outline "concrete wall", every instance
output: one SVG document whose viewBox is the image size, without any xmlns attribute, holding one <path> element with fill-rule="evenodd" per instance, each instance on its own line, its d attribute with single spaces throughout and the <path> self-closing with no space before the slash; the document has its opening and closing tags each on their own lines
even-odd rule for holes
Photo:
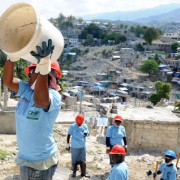
<svg viewBox="0 0 180 180">
<path fill-rule="evenodd" d="M 16 129 L 15 125 L 16 127 L 15 123 L 16 125 L 15 120 L 15 112 L 13 111 L 0 111 L 0 133 L 3 134 L 14 134 L 16 133 Z"/>
<path fill-rule="evenodd" d="M 71 97 L 67 97 L 64 102 L 67 108 L 68 107 L 71 105 L 72 105 L 76 104 L 77 100 L 77 97 L 73 96 L 69 96 Z"/>
<path fill-rule="evenodd" d="M 125 120 L 123 123 L 126 129 L 128 145 L 130 150 L 138 150 L 142 149 L 143 150 L 162 151 L 166 151 L 167 149 L 171 149 L 177 151 L 175 152 L 180 152 L 180 122 L 176 122 L 158 121 L 157 122 L 153 121 L 139 121 Z"/>
</svg>

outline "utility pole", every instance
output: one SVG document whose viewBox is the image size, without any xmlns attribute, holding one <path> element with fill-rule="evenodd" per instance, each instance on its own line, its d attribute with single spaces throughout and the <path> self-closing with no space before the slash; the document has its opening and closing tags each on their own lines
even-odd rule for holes
<svg viewBox="0 0 180 180">
<path fill-rule="evenodd" d="M 80 108 L 79 112 L 81 115 L 82 111 L 82 105 L 83 93 L 84 86 L 83 85 L 81 90 L 80 97 Z"/>
<path fill-rule="evenodd" d="M 81 89 L 80 102 L 80 108 L 79 112 L 81 115 L 82 111 L 82 91 Z"/>
</svg>

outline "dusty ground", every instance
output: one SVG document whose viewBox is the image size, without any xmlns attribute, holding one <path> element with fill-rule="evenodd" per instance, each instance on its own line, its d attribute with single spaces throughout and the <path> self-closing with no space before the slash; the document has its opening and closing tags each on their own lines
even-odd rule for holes
<svg viewBox="0 0 180 180">
<path fill-rule="evenodd" d="M 90 135 L 87 140 L 87 168 L 92 180 L 106 180 L 108 174 L 110 170 L 109 160 L 107 154 L 105 154 L 105 150 L 104 139 L 102 136 L 97 135 L 98 132 L 96 130 L 92 130 Z M 15 135 L 2 135 L 1 133 L 0 138 L 0 180 L 7 180 L 18 179 L 18 167 L 16 166 L 14 161 L 16 157 L 17 152 L 16 139 Z M 146 171 L 150 169 L 154 169 L 157 160 L 162 161 L 162 157 L 160 156 L 164 153 L 156 153 L 140 152 L 142 151 L 136 152 L 129 152 L 126 157 L 126 161 L 129 167 L 129 180 L 143 180 L 154 179 L 146 176 Z M 71 170 L 71 157 L 70 153 L 65 150 L 66 142 L 66 135 L 69 125 L 65 125 L 55 124 L 55 138 L 57 142 L 60 152 L 61 159 L 59 164 L 59 168 L 56 175 L 62 174 L 62 175 L 66 174 L 71 173 L 70 168 Z M 58 180 L 87 179 L 79 177 L 80 171 L 78 171 L 76 178 L 68 178 L 63 179 L 58 177 Z M 5 151 L 7 154 L 3 154 Z M 5 155 L 5 158 L 1 157 Z"/>
</svg>

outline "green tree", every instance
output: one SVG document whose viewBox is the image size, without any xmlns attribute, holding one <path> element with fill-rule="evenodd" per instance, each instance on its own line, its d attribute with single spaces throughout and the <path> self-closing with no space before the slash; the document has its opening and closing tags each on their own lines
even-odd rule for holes
<svg viewBox="0 0 180 180">
<path fill-rule="evenodd" d="M 7 58 L 7 56 L 1 49 L 0 51 L 0 67 L 3 67 Z"/>
<path fill-rule="evenodd" d="M 77 19 L 73 16 L 71 15 L 67 17 L 67 21 L 72 22 L 70 23 L 74 23 L 76 20 Z"/>
<path fill-rule="evenodd" d="M 104 37 L 106 33 L 106 32 L 101 29 L 95 24 L 92 23 L 86 27 L 82 30 L 80 35 L 79 36 L 80 39 L 86 39 L 88 35 L 91 35 L 93 39 L 94 38 L 100 39 L 104 38 Z"/>
<path fill-rule="evenodd" d="M 130 32 L 134 33 L 138 38 L 142 33 L 143 36 L 145 29 L 148 29 L 146 28 L 148 27 L 144 26 L 143 27 L 138 25 L 136 26 L 131 26 L 130 28 Z"/>
<path fill-rule="evenodd" d="M 28 62 L 25 60 L 21 59 L 15 63 L 15 77 L 16 77 L 25 81 L 29 80 L 28 79 L 28 78 L 25 72 L 24 71 L 25 67 L 29 66 L 28 65 Z"/>
<path fill-rule="evenodd" d="M 158 63 L 158 65 L 163 61 L 159 58 L 158 54 L 155 54 L 154 60 Z"/>
<path fill-rule="evenodd" d="M 95 44 L 94 43 L 93 36 L 91 34 L 87 34 L 84 44 L 86 46 L 91 45 L 89 46 L 94 46 Z"/>
<path fill-rule="evenodd" d="M 64 21 L 65 23 L 65 19 L 66 17 L 62 14 L 64 13 L 60 13 L 57 19 L 57 27 L 60 29 L 62 29 L 62 25 Z"/>
<path fill-rule="evenodd" d="M 158 63 L 154 60 L 145 60 L 144 62 L 140 67 L 140 71 L 145 72 L 143 73 L 148 73 L 149 75 L 157 73 L 158 69 Z"/>
<path fill-rule="evenodd" d="M 61 27 L 61 29 L 70 28 L 74 27 L 73 26 L 73 23 L 69 21 L 65 21 L 67 22 L 62 22 Z"/>
<path fill-rule="evenodd" d="M 137 51 L 144 52 L 144 48 L 142 44 L 138 43 L 135 45 L 135 50 Z"/>
<path fill-rule="evenodd" d="M 81 23 L 85 21 L 81 18 L 78 18 L 78 22 Z"/>
<path fill-rule="evenodd" d="M 170 95 L 169 95 L 172 88 L 172 87 L 169 83 L 165 83 L 160 81 L 157 81 L 155 84 L 156 93 L 151 95 L 149 99 L 150 99 L 150 100 L 155 106 L 162 98 L 166 99 L 169 99 L 170 97 Z"/>
<path fill-rule="evenodd" d="M 121 42 L 125 42 L 127 39 L 125 36 L 118 33 L 113 32 L 111 33 L 106 35 L 102 41 L 103 42 L 106 44 L 108 43 L 108 40 L 115 41 L 115 44 L 119 44 Z"/>
<path fill-rule="evenodd" d="M 171 49 L 173 53 L 176 53 L 177 51 L 178 46 L 179 48 L 179 44 L 176 42 L 175 42 L 171 44 Z"/>
<path fill-rule="evenodd" d="M 150 45 L 151 45 L 152 41 L 158 39 L 160 35 L 159 31 L 152 27 L 148 28 L 144 31 L 144 38 L 146 42 Z"/>
</svg>

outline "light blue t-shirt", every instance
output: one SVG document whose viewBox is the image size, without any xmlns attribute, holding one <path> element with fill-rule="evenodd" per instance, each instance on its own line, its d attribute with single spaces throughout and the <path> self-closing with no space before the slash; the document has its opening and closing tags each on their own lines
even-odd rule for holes
<svg viewBox="0 0 180 180">
<path fill-rule="evenodd" d="M 174 165 L 170 166 L 167 166 L 165 162 L 162 162 L 160 165 L 158 170 L 161 172 L 162 172 L 161 178 L 164 180 L 176 180 L 177 174 L 177 169 Z"/>
<path fill-rule="evenodd" d="M 126 137 L 126 132 L 124 126 L 120 125 L 119 127 L 114 126 L 116 125 L 113 125 L 109 126 L 107 130 L 106 137 L 109 137 L 110 139 L 110 143 L 112 146 L 116 145 L 120 145 L 124 146 L 123 136 L 124 137 Z"/>
<path fill-rule="evenodd" d="M 17 95 L 21 97 L 16 107 L 16 125 L 17 143 L 19 151 L 18 154 L 18 158 L 25 160 L 35 161 L 34 162 L 43 160 L 47 159 L 54 154 L 57 150 L 57 146 L 53 137 L 53 126 L 59 113 L 61 105 L 61 97 L 59 93 L 55 90 L 49 89 L 50 98 L 51 102 L 49 110 L 45 111 L 41 108 L 35 106 L 33 97 L 35 92 L 30 88 L 29 84 L 21 80 L 19 84 L 19 89 Z"/>
<path fill-rule="evenodd" d="M 82 124 L 80 127 L 75 123 L 74 123 L 69 127 L 68 134 L 71 135 L 72 135 L 71 146 L 73 148 L 79 149 L 81 148 L 85 148 L 86 146 L 86 138 L 83 133 L 89 133 L 89 130 L 86 124 Z"/>
<path fill-rule="evenodd" d="M 128 172 L 128 167 L 126 163 L 124 162 L 116 164 L 115 164 L 112 169 L 108 176 L 108 180 L 128 180 L 128 175 L 129 177 Z"/>
</svg>

